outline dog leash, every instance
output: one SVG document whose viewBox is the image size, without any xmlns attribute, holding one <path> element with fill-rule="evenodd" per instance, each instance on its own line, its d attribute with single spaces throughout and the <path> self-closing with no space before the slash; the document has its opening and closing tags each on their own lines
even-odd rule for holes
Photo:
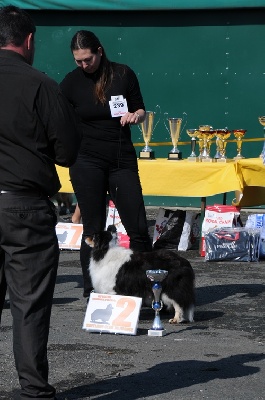
<svg viewBox="0 0 265 400">
<path fill-rule="evenodd" d="M 122 127 L 120 127 L 119 133 L 119 137 L 117 153 L 117 165 L 118 171 L 120 168 L 120 161 L 121 147 L 121 143 Z M 116 182 L 115 193 L 115 195 L 113 201 L 114 202 L 114 206 L 113 221 L 112 225 L 115 227 L 115 223 L 116 209 L 116 202 L 117 198 L 118 186 Z"/>
</svg>

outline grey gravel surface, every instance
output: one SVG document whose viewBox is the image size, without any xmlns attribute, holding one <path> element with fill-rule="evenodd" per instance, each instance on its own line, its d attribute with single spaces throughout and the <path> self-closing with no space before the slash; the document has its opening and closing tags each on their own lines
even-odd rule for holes
<svg viewBox="0 0 265 400">
<path fill-rule="evenodd" d="M 192 399 L 231 400 L 254 400 L 265 399 L 265 321 L 264 316 L 265 294 L 265 260 L 255 263 L 205 262 L 197 250 L 190 250 L 180 254 L 190 260 L 196 275 L 196 298 L 195 323 L 171 325 L 167 322 L 170 316 L 165 312 L 161 311 L 161 318 L 167 333 L 165 337 L 151 337 L 147 335 L 154 318 L 153 309 L 142 308 L 136 336 L 92 333 L 81 330 L 86 308 L 86 301 L 82 296 L 81 271 L 78 251 L 62 251 L 54 297 L 48 352 L 50 363 L 50 382 L 56 386 L 58 393 L 58 400 L 75 399 L 126 400 L 148 399 L 157 400 L 188 400 Z M 5 305 L 0 332 L 0 399 L 15 399 L 18 392 L 18 384 L 12 352 L 12 321 L 8 304 Z M 151 233 L 156 216 L 157 209 L 148 209 L 148 216 Z"/>
</svg>

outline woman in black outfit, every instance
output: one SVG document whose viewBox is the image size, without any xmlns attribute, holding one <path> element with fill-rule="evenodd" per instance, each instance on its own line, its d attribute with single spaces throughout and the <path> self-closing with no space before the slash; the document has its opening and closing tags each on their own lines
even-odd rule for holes
<svg viewBox="0 0 265 400">
<path fill-rule="evenodd" d="M 61 83 L 62 90 L 78 114 L 82 128 L 83 137 L 77 161 L 70 169 L 70 176 L 82 216 L 83 226 L 83 237 L 80 250 L 80 258 L 84 280 L 84 297 L 88 297 L 92 287 L 88 271 L 90 248 L 85 239 L 104 229 L 106 221 L 106 197 L 108 193 L 115 204 L 127 233 L 130 238 L 130 248 L 139 251 L 151 251 L 152 247 L 149 236 L 145 210 L 138 172 L 137 157 L 131 138 L 130 124 L 137 124 L 143 121 L 145 117 L 145 108 L 136 74 L 128 66 L 112 62 L 107 59 L 105 51 L 98 38 L 91 31 L 81 30 L 74 35 L 71 42 L 71 49 L 75 61 L 78 67 L 68 74 Z M 126 110 L 121 116 L 116 116 L 117 105 L 119 110 Z M 125 98 L 127 102 L 127 111 L 126 106 Z"/>
</svg>

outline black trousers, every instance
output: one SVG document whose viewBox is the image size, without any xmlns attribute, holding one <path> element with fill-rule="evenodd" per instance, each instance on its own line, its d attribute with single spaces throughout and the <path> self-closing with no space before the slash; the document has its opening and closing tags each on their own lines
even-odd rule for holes
<svg viewBox="0 0 265 400">
<path fill-rule="evenodd" d="M 120 217 L 130 239 L 130 248 L 139 251 L 152 251 L 151 241 L 148 232 L 148 228 L 141 186 L 137 168 L 119 168 L 106 162 L 91 160 L 84 157 L 78 157 L 76 163 L 70 169 L 70 174 L 72 183 L 81 212 L 83 224 L 83 240 L 81 244 L 80 257 L 84 281 L 84 296 L 87 296 L 92 287 L 88 272 L 90 249 L 88 245 L 84 242 L 85 238 L 105 229 L 106 219 L 106 197 L 108 192 L 115 205 L 120 215 Z"/>
<path fill-rule="evenodd" d="M 15 362 L 21 387 L 21 399 L 55 399 L 55 390 L 48 382 L 48 370 L 47 347 L 52 301 L 58 265 L 59 255 L 58 243 L 55 231 L 56 217 L 54 206 L 48 199 L 38 195 L 16 194 L 0 194 L 0 288 L 1 292 L 0 301 L 0 315 L 1 315 L 4 303 L 4 295 L 2 291 L 7 287 L 9 292 L 10 306 L 13 319 L 13 347 Z"/>
</svg>

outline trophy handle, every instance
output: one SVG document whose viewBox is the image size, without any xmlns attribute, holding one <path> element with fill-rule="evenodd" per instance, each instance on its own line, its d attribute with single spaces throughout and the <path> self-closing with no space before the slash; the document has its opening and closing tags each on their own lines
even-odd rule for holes
<svg viewBox="0 0 265 400">
<path fill-rule="evenodd" d="M 154 114 L 158 113 L 158 119 L 154 127 L 153 128 L 152 133 L 153 133 L 160 120 L 161 114 L 161 107 L 158 105 L 157 104 L 155 108 L 159 110 L 156 112 L 155 110 Z M 141 124 L 139 125 L 140 124 L 136 125 L 138 126 L 138 128 L 142 133 Z"/>
<path fill-rule="evenodd" d="M 187 124 L 188 118 L 188 117 L 186 112 L 183 112 L 182 122 L 182 126 L 179 137 L 180 137 L 183 131 Z"/>
<path fill-rule="evenodd" d="M 164 124 L 164 125 L 170 136 L 170 131 L 166 123 L 167 121 L 168 123 L 168 114 L 166 111 L 164 114 L 164 122 L 163 120 Z"/>
<path fill-rule="evenodd" d="M 156 123 L 153 129 L 153 133 L 160 120 L 161 116 L 161 109 L 160 105 L 156 105 L 155 109 L 159 110 L 153 113 L 158 115 L 157 123 L 156 121 Z"/>
</svg>

